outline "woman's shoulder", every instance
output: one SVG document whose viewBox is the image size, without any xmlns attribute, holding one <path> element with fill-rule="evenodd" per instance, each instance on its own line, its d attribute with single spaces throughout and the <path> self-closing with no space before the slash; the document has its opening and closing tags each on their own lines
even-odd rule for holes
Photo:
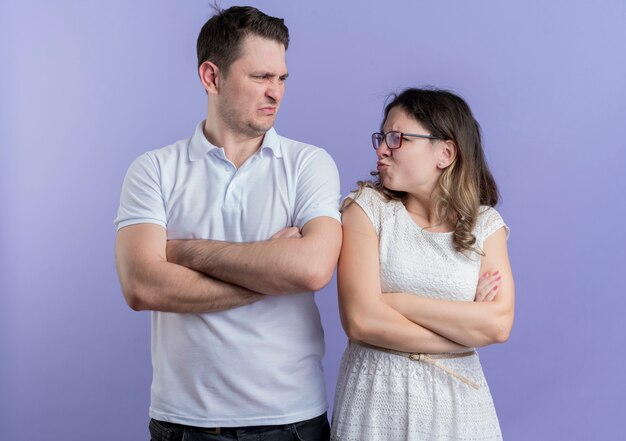
<svg viewBox="0 0 626 441">
<path fill-rule="evenodd" d="M 491 206 L 480 205 L 476 227 L 481 238 L 481 239 L 485 239 L 499 229 L 504 227 L 508 238 L 510 231 L 499 211 Z"/>
<path fill-rule="evenodd" d="M 351 192 L 347 197 L 357 202 L 366 202 L 369 204 L 383 204 L 388 202 L 387 198 L 379 191 L 371 187 L 367 187 L 367 186 Z"/>
<path fill-rule="evenodd" d="M 366 186 L 350 193 L 345 199 L 351 199 L 364 209 L 368 208 L 381 214 L 396 212 L 398 204 L 402 202 L 389 198 L 380 191 L 374 188 Z"/>
<path fill-rule="evenodd" d="M 351 203 L 356 203 L 366 214 L 374 226 L 378 233 L 381 226 L 389 217 L 391 213 L 395 210 L 395 206 L 399 201 L 390 200 L 378 190 L 370 187 L 364 187 L 348 194 L 344 200 L 343 207 L 347 207 Z M 350 198 L 353 202 L 347 201 Z"/>
</svg>

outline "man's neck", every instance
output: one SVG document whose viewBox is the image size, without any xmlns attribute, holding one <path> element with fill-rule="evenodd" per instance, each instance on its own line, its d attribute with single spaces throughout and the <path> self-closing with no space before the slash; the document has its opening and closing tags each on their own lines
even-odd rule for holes
<svg viewBox="0 0 626 441">
<path fill-rule="evenodd" d="M 209 142 L 214 145 L 223 149 L 226 157 L 237 169 L 259 149 L 264 138 L 265 134 L 257 136 L 252 136 L 241 133 L 234 132 L 223 125 L 212 122 L 207 118 L 204 125 L 203 130 L 204 135 Z"/>
</svg>

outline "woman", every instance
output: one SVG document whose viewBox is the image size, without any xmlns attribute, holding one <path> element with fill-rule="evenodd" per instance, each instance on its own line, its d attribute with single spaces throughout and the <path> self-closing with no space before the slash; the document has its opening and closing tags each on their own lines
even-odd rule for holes
<svg viewBox="0 0 626 441">
<path fill-rule="evenodd" d="M 360 183 L 360 190 L 348 196 L 343 209 L 344 238 L 338 269 L 338 288 L 342 324 L 350 340 L 343 357 L 337 386 L 331 440 L 496 440 L 502 438 L 492 399 L 474 348 L 506 341 L 513 323 L 514 285 L 506 247 L 508 229 L 493 206 L 497 203 L 497 187 L 485 161 L 481 145 L 479 126 L 466 103 L 451 92 L 436 90 L 406 89 L 386 106 L 381 131 L 373 134 L 372 139 L 378 159 L 375 182 Z"/>
</svg>

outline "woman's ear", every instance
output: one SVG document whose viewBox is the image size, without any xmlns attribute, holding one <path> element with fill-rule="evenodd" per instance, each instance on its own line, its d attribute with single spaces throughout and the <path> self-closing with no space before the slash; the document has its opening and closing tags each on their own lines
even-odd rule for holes
<svg viewBox="0 0 626 441">
<path fill-rule="evenodd" d="M 207 93 L 208 94 L 217 94 L 219 89 L 219 85 L 220 75 L 219 68 L 213 63 L 209 61 L 204 61 L 200 66 L 198 70 L 201 82 Z"/>
<path fill-rule="evenodd" d="M 452 164 L 456 158 L 457 154 L 457 146 L 453 141 L 449 140 L 444 140 L 446 141 L 442 141 L 442 147 L 440 151 L 440 156 L 438 164 L 438 168 L 442 169 L 446 168 Z"/>
</svg>

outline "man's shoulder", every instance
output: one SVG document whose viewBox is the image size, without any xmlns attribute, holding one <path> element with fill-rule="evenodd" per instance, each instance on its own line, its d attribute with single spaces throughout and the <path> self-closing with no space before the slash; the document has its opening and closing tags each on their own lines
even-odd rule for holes
<svg viewBox="0 0 626 441">
<path fill-rule="evenodd" d="M 312 144 L 297 140 L 278 134 L 276 134 L 281 143 L 281 144 L 291 146 L 296 149 L 298 148 L 307 149 L 317 149 L 321 148 Z"/>
<path fill-rule="evenodd" d="M 280 148 L 283 155 L 295 159 L 300 159 L 317 156 L 330 156 L 324 148 L 305 142 L 296 140 L 277 134 L 277 138 L 280 143 Z"/>
<path fill-rule="evenodd" d="M 162 147 L 151 150 L 145 153 L 155 156 L 162 157 L 171 157 L 172 155 L 176 155 L 187 154 L 190 143 L 193 137 L 186 137 L 188 138 L 181 139 L 170 144 Z"/>
<path fill-rule="evenodd" d="M 173 142 L 175 143 L 154 149 L 146 151 L 138 156 L 135 160 L 135 162 L 151 162 L 160 167 L 161 167 L 178 162 L 178 159 L 184 159 L 188 157 L 188 150 L 191 137 L 190 137 Z"/>
</svg>

